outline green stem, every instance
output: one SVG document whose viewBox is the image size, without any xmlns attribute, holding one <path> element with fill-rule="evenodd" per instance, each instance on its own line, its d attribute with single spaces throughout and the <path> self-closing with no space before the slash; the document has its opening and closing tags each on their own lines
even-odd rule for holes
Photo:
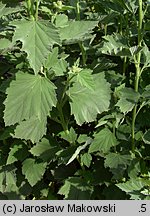
<svg viewBox="0 0 150 216">
<path fill-rule="evenodd" d="M 69 78 L 68 76 L 66 83 L 66 84 L 62 93 L 62 95 L 60 101 L 59 103 L 58 101 L 57 108 L 59 112 L 59 114 L 60 122 L 65 133 L 67 134 L 69 133 L 68 128 L 68 124 L 65 120 L 63 112 L 63 107 L 65 103 L 66 100 L 64 99 L 66 99 L 65 96 L 67 90 L 71 80 L 75 75 L 73 75 Z"/>
<path fill-rule="evenodd" d="M 141 52 L 140 52 L 134 57 L 134 61 L 136 69 L 135 83 L 134 88 L 135 92 L 138 92 L 139 86 L 139 81 L 141 74 L 141 69 L 140 65 L 141 57 Z M 142 38 L 142 31 L 143 15 L 142 4 L 142 0 L 139 0 L 139 14 L 138 31 L 138 44 L 139 48 L 141 46 Z M 131 135 L 132 133 L 132 151 L 134 154 L 135 148 L 135 124 L 137 113 L 137 103 L 134 107 L 132 115 L 132 127 L 131 131 L 132 129 Z"/>
<path fill-rule="evenodd" d="M 86 64 L 87 59 L 87 55 L 83 45 L 83 42 L 80 42 L 78 43 L 82 54 L 82 63 L 84 67 Z M 79 22 L 80 20 L 80 5 L 79 0 L 78 0 L 76 6 L 76 18 Z"/>
<path fill-rule="evenodd" d="M 142 1 L 143 0 L 139 0 L 139 15 L 138 30 L 138 45 L 141 46 L 142 36 L 142 30 L 143 16 Z"/>
<path fill-rule="evenodd" d="M 80 5 L 79 0 L 78 0 L 76 6 L 76 17 L 79 22 L 80 20 Z"/>
<path fill-rule="evenodd" d="M 120 27 L 119 32 L 121 36 L 123 32 L 122 31 L 122 14 L 120 17 Z"/>
<path fill-rule="evenodd" d="M 69 133 L 68 128 L 68 126 L 66 122 L 63 114 L 62 106 L 58 101 L 57 106 L 57 108 L 59 112 L 59 114 L 60 122 L 65 133 L 68 134 Z"/>
<path fill-rule="evenodd" d="M 62 97 L 61 95 L 60 103 L 62 106 L 63 107 L 65 103 L 64 104 L 65 99 L 65 95 L 68 88 L 70 84 L 70 82 L 73 78 L 73 77 L 77 75 L 75 74 L 74 74 L 69 78 L 68 76 L 66 83 L 66 84 L 63 90 Z"/>
<path fill-rule="evenodd" d="M 123 75 L 125 78 L 126 73 L 127 61 L 127 56 L 125 56 L 123 62 Z"/>
<path fill-rule="evenodd" d="M 132 134 L 132 152 L 136 151 L 135 150 L 135 124 L 137 113 L 137 103 L 134 107 L 132 115 L 132 127 L 131 125 L 132 130 L 131 128 Z M 136 70 L 135 85 L 135 87 L 134 88 L 136 92 L 138 92 L 139 78 L 140 78 L 139 74 L 140 70 L 140 68 L 139 66 Z"/>
<path fill-rule="evenodd" d="M 35 13 L 35 19 L 37 22 L 38 18 L 38 14 L 39 4 L 39 0 L 36 0 L 36 4 Z"/>
<path fill-rule="evenodd" d="M 26 0 L 27 7 L 27 11 L 30 19 L 34 20 L 34 13 L 33 4 L 33 0 Z"/>
<path fill-rule="evenodd" d="M 85 66 L 86 64 L 87 59 L 87 55 L 83 45 L 83 42 L 79 42 L 79 46 L 81 50 L 82 56 L 82 65 Z"/>
<path fill-rule="evenodd" d="M 116 123 L 114 119 L 112 125 L 113 123 L 113 135 L 116 136 L 116 132 L 115 123 Z M 116 152 L 116 146 L 114 146 L 114 152 Z"/>
</svg>

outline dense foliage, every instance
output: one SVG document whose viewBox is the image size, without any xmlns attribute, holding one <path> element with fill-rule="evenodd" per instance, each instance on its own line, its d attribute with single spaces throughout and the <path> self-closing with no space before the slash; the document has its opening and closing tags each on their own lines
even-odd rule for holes
<svg viewBox="0 0 150 216">
<path fill-rule="evenodd" d="M 150 88 L 150 15 L 149 0 L 68 0 L 64 1 L 48 0 L 15 0 L 11 1 L 1 0 L 0 5 L 0 132 L 0 199 L 142 199 L 150 199 Z"/>
</svg>

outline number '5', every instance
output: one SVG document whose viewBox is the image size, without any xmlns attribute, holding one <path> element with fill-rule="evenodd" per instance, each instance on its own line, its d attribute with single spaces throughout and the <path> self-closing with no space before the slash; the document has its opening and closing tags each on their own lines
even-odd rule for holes
<svg viewBox="0 0 150 216">
<path fill-rule="evenodd" d="M 141 212 L 146 212 L 146 204 L 141 204 Z"/>
</svg>

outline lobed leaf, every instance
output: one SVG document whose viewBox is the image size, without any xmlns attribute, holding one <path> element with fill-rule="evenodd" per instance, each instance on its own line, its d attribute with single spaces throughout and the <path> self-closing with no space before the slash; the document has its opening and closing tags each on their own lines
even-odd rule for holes
<svg viewBox="0 0 150 216">
<path fill-rule="evenodd" d="M 74 43 L 80 41 L 82 41 L 86 35 L 86 34 L 90 33 L 95 26 L 97 26 L 98 22 L 96 21 L 69 21 L 65 27 L 64 28 L 60 28 L 59 33 L 60 31 L 60 36 L 61 40 L 65 42 L 66 43 Z"/>
<path fill-rule="evenodd" d="M 40 70 L 43 65 L 51 47 L 55 44 L 60 44 L 60 40 L 58 32 L 55 26 L 54 26 L 49 22 L 45 20 L 34 21 L 22 20 L 23 21 L 13 22 L 11 24 L 16 27 L 15 32 L 13 37 L 13 41 L 18 41 L 19 39 L 22 43 L 22 51 L 24 51 L 27 53 L 27 57 L 31 67 L 34 71 L 36 75 Z"/>
<path fill-rule="evenodd" d="M 145 182 L 141 180 L 143 179 L 138 178 L 134 179 L 131 179 L 128 181 L 124 183 L 119 183 L 115 185 L 121 189 L 121 190 L 126 192 L 127 193 L 128 193 L 141 190 L 145 185 Z"/>
<path fill-rule="evenodd" d="M 140 94 L 139 93 L 134 91 L 134 89 L 128 88 L 124 87 L 126 88 L 121 89 L 120 94 L 119 98 L 120 96 L 120 98 L 116 105 L 117 106 L 120 108 L 121 112 L 126 113 L 127 113 L 133 109 L 135 105 L 138 101 L 140 97 Z"/>
<path fill-rule="evenodd" d="M 29 74 L 25 73 L 27 74 L 21 72 L 16 74 L 16 80 L 11 81 L 10 87 L 6 90 L 7 97 L 4 103 L 5 105 L 4 117 L 5 125 L 7 126 L 12 125 L 16 123 L 20 123 L 24 120 L 28 120 L 33 117 L 38 118 L 33 120 L 33 119 L 28 122 L 21 123 L 23 127 L 27 128 L 30 123 L 36 122 L 42 125 L 43 125 L 45 120 L 44 120 L 49 114 L 53 106 L 56 106 L 56 95 L 55 90 L 56 88 L 53 83 L 50 82 L 47 78 L 39 76 L 40 75 L 36 76 Z"/>
<path fill-rule="evenodd" d="M 33 186 L 39 181 L 40 181 L 45 171 L 46 165 L 46 163 L 34 161 L 36 160 L 34 159 L 29 158 L 27 159 L 23 162 L 22 171 L 23 175 L 24 174 L 26 179 L 27 179 L 31 186 Z"/>
<path fill-rule="evenodd" d="M 118 145 L 118 142 L 115 136 L 108 128 L 105 128 L 101 130 L 101 131 L 94 135 L 94 139 L 90 146 L 89 150 L 89 154 L 90 153 L 97 151 L 103 152 L 106 153 L 110 150 L 111 147 Z"/>
<path fill-rule="evenodd" d="M 44 135 L 46 134 L 46 119 L 39 120 L 38 118 L 33 118 L 35 117 L 31 118 L 18 124 L 15 130 L 15 134 L 14 137 L 27 140 L 31 140 L 33 144 L 34 143 L 35 143 L 39 141 L 43 136 Z"/>
<path fill-rule="evenodd" d="M 105 43 L 104 41 L 102 48 L 101 47 L 99 51 L 100 51 L 104 54 L 110 55 L 127 56 L 125 55 L 129 56 L 127 55 L 131 56 L 128 44 L 127 38 L 126 38 L 119 34 L 115 34 L 113 35 L 109 35 L 102 37 L 105 39 Z"/>
<path fill-rule="evenodd" d="M 143 136 L 143 140 L 145 144 L 150 144 L 150 129 L 146 131 Z"/>
<path fill-rule="evenodd" d="M 52 142 L 48 140 L 45 138 L 43 138 L 40 142 L 36 143 L 37 144 L 33 146 L 30 150 L 30 151 L 32 155 L 42 159 L 44 161 L 49 161 L 55 157 L 55 154 L 59 149 L 58 145 L 56 145 L 56 141 L 54 142 L 53 140 Z"/>
<path fill-rule="evenodd" d="M 77 123 L 77 124 L 81 125 L 85 122 L 90 122 L 96 120 L 97 114 L 102 112 L 107 111 L 110 103 L 110 84 L 107 83 L 104 77 L 104 73 L 99 73 L 101 74 L 93 74 L 93 77 L 95 88 L 94 90 L 91 90 L 91 80 L 90 83 L 87 88 L 87 83 L 86 81 L 86 86 L 82 84 L 77 81 L 70 88 L 67 93 L 71 100 L 70 102 L 71 110 L 71 114 L 73 114 Z M 89 87 L 90 84 L 90 89 Z"/>
<path fill-rule="evenodd" d="M 119 165 L 125 165 L 125 166 L 130 164 L 131 158 L 131 156 L 129 155 L 122 155 L 118 153 L 110 153 L 106 156 L 105 163 L 105 167 L 114 168 L 118 168 Z"/>
<path fill-rule="evenodd" d="M 88 167 L 90 167 L 92 159 L 92 158 L 91 154 L 87 153 L 83 153 L 85 154 L 81 155 L 81 164 L 83 164 Z"/>
</svg>

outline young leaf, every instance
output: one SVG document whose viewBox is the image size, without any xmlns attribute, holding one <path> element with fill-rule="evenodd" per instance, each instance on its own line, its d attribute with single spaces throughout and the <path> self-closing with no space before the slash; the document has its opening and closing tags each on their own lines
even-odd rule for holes
<svg viewBox="0 0 150 216">
<path fill-rule="evenodd" d="M 56 46 L 53 50 L 52 48 L 52 52 L 49 53 L 45 62 L 45 65 L 44 66 L 48 69 L 52 68 L 56 63 L 57 65 L 58 59 L 58 49 Z"/>
<path fill-rule="evenodd" d="M 29 159 L 26 159 L 23 163 L 22 169 L 22 173 L 24 174 L 26 179 L 27 179 L 31 186 L 33 186 L 39 181 L 40 181 L 45 171 L 46 165 L 46 163 L 40 162 L 36 162 L 35 159 L 27 158 Z"/>
<path fill-rule="evenodd" d="M 67 135 L 64 131 L 60 133 L 61 137 L 62 138 L 69 142 L 70 143 L 74 143 L 76 141 L 77 137 L 77 135 L 74 129 L 71 127 L 68 134 Z"/>
<path fill-rule="evenodd" d="M 105 128 L 103 129 L 99 132 L 96 134 L 95 133 L 94 139 L 90 146 L 89 150 L 89 154 L 90 153 L 97 151 L 98 151 L 106 153 L 110 150 L 110 148 L 117 145 L 118 143 L 118 142 L 115 136 L 108 128 Z"/>
<path fill-rule="evenodd" d="M 17 73 L 16 78 L 16 80 L 13 80 L 10 85 L 6 92 L 7 93 L 7 97 L 4 103 L 5 105 L 4 117 L 5 125 L 7 126 L 12 125 L 16 123 L 19 123 L 24 120 L 27 120 L 34 116 L 38 119 L 39 119 L 39 124 L 43 124 L 42 122 L 40 123 L 40 121 L 44 121 L 43 119 L 44 119 L 48 116 L 50 111 L 52 107 L 56 105 L 56 95 L 55 90 L 56 88 L 47 78 L 39 76 L 40 75 L 36 76 L 29 74 L 21 73 Z M 26 127 L 27 127 L 28 122 L 22 124 Z M 33 121 L 38 121 L 38 120 L 31 120 L 33 125 Z"/>
<path fill-rule="evenodd" d="M 82 155 L 81 156 L 81 164 L 86 165 L 84 166 L 90 167 L 92 159 L 92 158 L 91 154 L 87 153 L 86 153 Z"/>
<path fill-rule="evenodd" d="M 32 67 L 36 75 L 38 73 L 44 63 L 47 56 L 51 47 L 55 44 L 60 44 L 59 34 L 58 33 L 56 28 L 49 22 L 45 20 L 34 21 L 22 20 L 17 22 L 12 22 L 11 24 L 16 27 L 15 32 L 13 37 L 13 41 L 17 41 L 19 40 L 23 43 L 22 47 L 22 51 L 24 51 L 27 53 L 27 57 L 31 67 Z"/>
<path fill-rule="evenodd" d="M 58 47 L 55 47 L 55 48 L 51 50 L 53 51 L 49 53 L 44 65 L 49 71 L 51 68 L 52 72 L 53 70 L 56 76 L 60 76 L 64 75 L 64 72 L 66 72 L 67 65 L 67 61 L 66 63 L 65 59 L 61 58 L 60 60 L 58 57 Z"/>
<path fill-rule="evenodd" d="M 93 90 L 81 85 L 79 82 L 75 82 L 72 87 L 71 86 L 67 93 L 71 100 L 70 102 L 71 108 L 71 112 L 75 117 L 77 124 L 81 125 L 85 122 L 90 122 L 95 120 L 97 116 L 98 113 L 101 113 L 108 110 L 109 105 L 110 101 L 110 86 L 106 81 L 104 77 L 104 73 L 99 73 L 101 74 L 97 74 L 93 75 L 94 85 L 95 83 L 95 89 Z"/>
</svg>

